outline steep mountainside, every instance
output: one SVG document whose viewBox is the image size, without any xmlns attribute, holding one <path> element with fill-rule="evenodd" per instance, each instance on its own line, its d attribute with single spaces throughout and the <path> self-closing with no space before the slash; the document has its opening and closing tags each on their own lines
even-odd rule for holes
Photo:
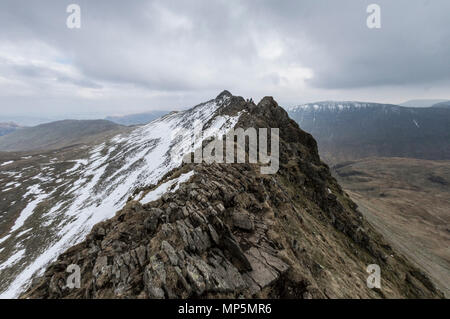
<svg viewBox="0 0 450 319">
<path fill-rule="evenodd" d="M 12 122 L 8 122 L 6 123 L 0 123 L 0 136 L 6 135 L 11 133 L 15 131 L 20 128 L 20 126 Z"/>
<path fill-rule="evenodd" d="M 399 157 L 408 157 L 424 159 L 450 159 L 450 109 L 438 108 L 410 108 L 384 104 L 356 102 L 319 102 L 287 108 L 290 116 L 306 131 L 310 133 L 317 139 L 321 156 L 330 164 L 372 156 Z"/>
<path fill-rule="evenodd" d="M 108 136 L 114 135 L 125 129 L 119 125 L 109 121 L 103 120 L 63 120 L 39 125 L 32 127 L 23 128 L 5 136 L 0 136 L 0 151 L 20 151 L 43 150 L 49 150 L 56 149 L 73 145 L 91 142 L 97 139 L 104 139 Z"/>
<path fill-rule="evenodd" d="M 186 164 L 162 162 L 168 169 L 150 179 L 138 175 L 126 174 L 126 181 L 134 181 L 133 194 L 113 218 L 96 224 L 86 238 L 60 255 L 21 297 L 28 298 L 115 298 L 234 297 L 317 298 L 442 297 L 425 274 L 413 266 L 403 257 L 395 252 L 365 220 L 331 175 L 327 166 L 320 161 L 315 140 L 301 129 L 272 98 L 266 97 L 257 105 L 224 92 L 212 103 L 209 115 L 202 118 L 201 125 L 210 132 L 205 136 L 222 135 L 231 127 L 280 128 L 280 169 L 275 175 L 264 175 L 260 173 L 261 164 Z M 367 289 L 366 284 L 366 266 L 377 263 L 382 269 L 382 289 Z M 81 289 L 66 288 L 67 266 L 75 264 L 81 268 Z M 172 115 L 173 125 L 180 123 L 175 120 L 205 106 L 200 106 L 184 113 Z M 139 135 L 157 134 L 154 129 L 162 127 L 147 127 Z M 116 206 L 103 207 L 112 215 Z M 136 154 L 136 158 L 145 159 L 145 152 Z M 111 197 L 107 192 L 99 204 Z M 148 173 L 156 171 L 153 167 L 146 167 Z M 190 149 L 183 148 L 184 155 Z M 79 206 L 78 215 L 84 209 Z"/>
</svg>

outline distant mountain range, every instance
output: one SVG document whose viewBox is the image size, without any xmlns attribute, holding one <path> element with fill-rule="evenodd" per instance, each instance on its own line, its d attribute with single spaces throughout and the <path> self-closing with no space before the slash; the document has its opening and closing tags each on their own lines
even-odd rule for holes
<svg viewBox="0 0 450 319">
<path fill-rule="evenodd" d="M 0 123 L 0 136 L 2 136 L 11 133 L 20 128 L 21 127 L 17 124 L 12 122 L 8 122 L 6 123 Z"/>
<path fill-rule="evenodd" d="M 108 120 L 118 124 L 130 126 L 133 125 L 139 125 L 146 124 L 169 113 L 168 111 L 152 111 L 150 112 L 140 113 L 121 116 L 109 116 L 104 119 Z"/>
<path fill-rule="evenodd" d="M 115 134 L 128 128 L 121 125 L 105 120 L 63 120 L 39 125 L 32 127 L 22 128 L 4 136 L 0 136 L 0 151 L 20 151 L 43 150 L 50 150 L 77 144 L 89 143 L 97 139 Z"/>
<path fill-rule="evenodd" d="M 432 106 L 432 107 L 441 108 L 450 108 L 450 101 L 446 101 L 438 103 L 437 103 L 433 105 Z"/>
<path fill-rule="evenodd" d="M 61 118 L 42 117 L 29 115 L 31 116 L 13 115 L 7 115 L 1 114 L 0 117 L 0 122 L 5 123 L 14 123 L 20 126 L 24 127 L 31 126 L 35 126 L 41 124 L 48 123 L 53 121 L 62 120 Z"/>
<path fill-rule="evenodd" d="M 289 115 L 296 120 L 301 128 L 310 133 L 317 139 L 320 152 L 325 161 L 332 163 L 363 158 L 372 156 L 399 157 L 406 157 L 426 159 L 450 159 L 450 108 L 420 108 L 404 107 L 396 105 L 359 102 L 340 102 L 328 101 L 301 105 L 287 108 Z"/>
<path fill-rule="evenodd" d="M 26 116 L 22 115 L 0 115 L 0 125 L 8 123 L 14 123 L 20 126 L 25 126 L 29 127 L 47 123 L 69 119 L 82 120 L 105 119 L 114 122 L 118 124 L 130 126 L 131 125 L 139 125 L 146 124 L 170 112 L 169 111 L 159 110 L 119 116 L 112 116 L 105 114 L 95 113 L 83 114 L 69 113 L 60 115 L 56 115 L 44 117 L 35 115 L 30 115 Z"/>
<path fill-rule="evenodd" d="M 410 100 L 399 104 L 400 106 L 411 107 L 431 107 L 438 103 L 443 102 L 449 102 L 449 100 L 441 99 L 417 99 L 415 100 Z"/>
<path fill-rule="evenodd" d="M 98 137 L 107 136 L 111 133 L 116 133 L 122 130 L 127 130 L 126 126 L 144 125 L 169 113 L 168 111 L 153 111 L 149 112 L 119 116 L 109 116 L 102 120 L 67 120 L 53 121 L 35 126 L 25 127 L 12 122 L 0 123 L 0 151 L 19 151 L 46 150 L 55 149 L 81 143 L 89 142 Z"/>
</svg>

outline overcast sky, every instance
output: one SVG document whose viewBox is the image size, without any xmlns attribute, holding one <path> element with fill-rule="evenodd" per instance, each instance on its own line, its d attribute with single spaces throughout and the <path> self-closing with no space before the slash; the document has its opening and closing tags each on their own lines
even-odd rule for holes
<svg viewBox="0 0 450 319">
<path fill-rule="evenodd" d="M 257 99 L 271 94 L 283 105 L 324 100 L 358 100 L 397 103 L 416 98 L 450 98 L 450 0 L 366 0 L 229 1 L 188 1 L 58 0 L 50 1 L 0 0 L 0 114 L 124 114 L 157 109 L 181 109 L 213 98 L 225 88 L 234 94 Z M 69 29 L 66 25 L 66 6 L 76 2 L 81 8 L 81 29 Z M 366 8 L 372 2 L 381 6 L 381 29 L 368 29 Z"/>
</svg>

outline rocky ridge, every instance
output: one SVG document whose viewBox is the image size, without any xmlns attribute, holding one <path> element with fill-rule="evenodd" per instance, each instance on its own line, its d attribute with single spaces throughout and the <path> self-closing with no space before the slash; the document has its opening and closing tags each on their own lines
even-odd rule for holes
<svg viewBox="0 0 450 319">
<path fill-rule="evenodd" d="M 180 184 L 152 202 L 142 204 L 134 195 L 113 218 L 95 225 L 85 241 L 69 249 L 50 265 L 42 276 L 34 279 L 33 283 L 21 298 L 223 298 L 255 297 L 286 298 L 434 298 L 442 296 L 427 277 L 402 256 L 397 254 L 364 219 L 330 173 L 327 165 L 320 160 L 314 138 L 303 131 L 271 97 L 264 98 L 257 105 L 223 91 L 231 102 L 216 111 L 221 114 L 230 115 L 242 112 L 235 127 L 280 128 L 280 169 L 276 175 L 260 175 L 260 164 L 186 164 L 174 169 L 161 179 L 159 183 L 136 191 L 147 193 L 185 173 L 194 172 L 188 181 Z M 381 267 L 382 289 L 368 289 L 366 285 L 366 266 L 377 263 Z M 77 289 L 66 288 L 67 268 L 71 263 L 81 267 L 81 287 Z"/>
</svg>

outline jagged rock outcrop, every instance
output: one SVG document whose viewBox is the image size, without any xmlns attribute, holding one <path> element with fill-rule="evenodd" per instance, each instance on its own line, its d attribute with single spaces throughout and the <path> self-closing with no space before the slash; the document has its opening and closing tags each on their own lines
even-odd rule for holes
<svg viewBox="0 0 450 319">
<path fill-rule="evenodd" d="M 393 250 L 365 220 L 331 175 L 327 166 L 320 161 L 315 140 L 301 129 L 272 98 L 266 97 L 257 105 L 224 91 L 230 97 L 228 105 L 218 110 L 222 114 L 241 114 L 237 127 L 280 128 L 280 169 L 275 175 L 261 175 L 259 164 L 186 164 L 170 172 L 159 184 L 177 178 L 182 174 L 193 171 L 193 176 L 186 182 L 152 202 L 145 204 L 131 198 L 123 209 L 117 212 L 116 216 L 95 226 L 85 241 L 67 250 L 31 286 L 21 298 L 185 298 L 190 297 L 213 298 L 225 297 L 318 298 L 406 298 L 411 297 L 426 298 L 443 297 L 426 276 Z M 368 289 L 366 285 L 366 266 L 377 263 L 381 267 L 382 289 Z M 66 288 L 67 268 L 71 263 L 81 267 L 81 288 Z"/>
</svg>

